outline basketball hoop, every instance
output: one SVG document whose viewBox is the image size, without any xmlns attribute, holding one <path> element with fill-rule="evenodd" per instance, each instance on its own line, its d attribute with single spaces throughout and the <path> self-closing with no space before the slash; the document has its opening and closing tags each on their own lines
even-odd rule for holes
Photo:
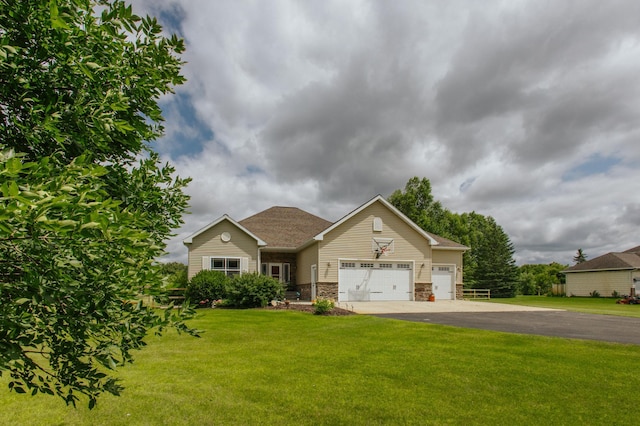
<svg viewBox="0 0 640 426">
<path fill-rule="evenodd" d="M 393 239 L 386 239 L 383 241 L 374 238 L 373 242 L 375 243 L 375 247 L 373 251 L 375 252 L 375 257 L 376 259 L 380 258 L 383 254 L 387 257 L 390 252 L 393 252 Z"/>
</svg>

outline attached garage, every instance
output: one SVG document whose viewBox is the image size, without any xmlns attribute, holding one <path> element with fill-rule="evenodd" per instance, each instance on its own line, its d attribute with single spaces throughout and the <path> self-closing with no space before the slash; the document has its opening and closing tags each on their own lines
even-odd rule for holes
<svg viewBox="0 0 640 426">
<path fill-rule="evenodd" d="M 434 266 L 432 269 L 432 291 L 436 300 L 451 300 L 455 299 L 455 281 L 454 272 L 455 268 L 450 266 Z"/>
<path fill-rule="evenodd" d="M 340 260 L 338 301 L 408 301 L 413 300 L 413 262 L 398 262 L 363 260 Z"/>
</svg>

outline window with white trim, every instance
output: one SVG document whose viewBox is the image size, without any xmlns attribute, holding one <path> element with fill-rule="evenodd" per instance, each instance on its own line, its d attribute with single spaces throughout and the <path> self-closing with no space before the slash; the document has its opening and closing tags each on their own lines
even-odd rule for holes
<svg viewBox="0 0 640 426">
<path fill-rule="evenodd" d="M 210 269 L 223 272 L 228 276 L 240 275 L 241 271 L 241 258 L 225 257 L 211 257 L 210 262 Z"/>
<path fill-rule="evenodd" d="M 373 268 L 374 266 L 374 264 L 372 263 L 360 263 L 360 267 L 363 268 Z"/>
<path fill-rule="evenodd" d="M 341 268 L 354 268 L 356 267 L 356 263 L 354 262 L 341 262 Z"/>
<path fill-rule="evenodd" d="M 411 264 L 407 263 L 398 263 L 397 265 L 397 269 L 411 269 Z"/>
</svg>

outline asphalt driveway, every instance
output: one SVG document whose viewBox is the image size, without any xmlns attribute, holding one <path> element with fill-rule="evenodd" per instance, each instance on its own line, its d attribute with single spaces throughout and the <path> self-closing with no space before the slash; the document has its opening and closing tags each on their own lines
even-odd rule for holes
<svg viewBox="0 0 640 426">
<path fill-rule="evenodd" d="M 544 310 L 542 311 L 459 312 L 446 312 L 376 313 L 372 314 L 380 317 L 419 322 L 430 323 L 515 333 L 592 340 L 640 345 L 640 318 L 635 318 L 581 313 L 556 310 Z"/>
</svg>

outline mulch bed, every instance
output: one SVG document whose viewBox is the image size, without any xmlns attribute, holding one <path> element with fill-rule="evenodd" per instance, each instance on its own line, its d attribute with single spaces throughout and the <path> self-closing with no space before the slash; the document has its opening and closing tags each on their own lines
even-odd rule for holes
<svg viewBox="0 0 640 426">
<path fill-rule="evenodd" d="M 300 304 L 292 303 L 288 305 L 281 304 L 274 306 L 269 306 L 264 309 L 271 310 L 292 310 L 311 313 L 312 315 L 314 312 L 314 307 L 310 305 L 304 304 Z M 325 316 L 337 316 L 354 315 L 357 313 L 341 308 L 335 307 L 330 311 L 322 315 Z"/>
</svg>

